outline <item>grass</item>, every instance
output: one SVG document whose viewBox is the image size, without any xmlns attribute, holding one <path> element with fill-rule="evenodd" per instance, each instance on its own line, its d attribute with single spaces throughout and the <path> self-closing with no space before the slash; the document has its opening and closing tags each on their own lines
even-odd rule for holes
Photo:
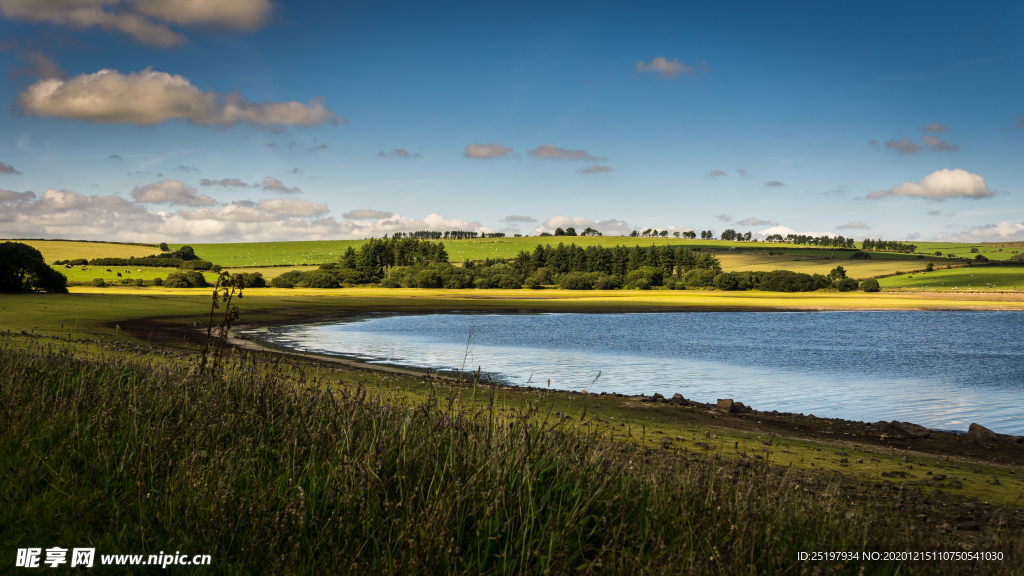
<svg viewBox="0 0 1024 576">
<path fill-rule="evenodd" d="M 58 260 L 66 260 L 103 258 L 107 257 L 116 258 L 142 257 L 159 253 L 159 248 L 124 244 L 110 243 L 66 241 L 34 240 L 13 240 L 33 247 L 40 251 L 48 264 Z"/>
<path fill-rule="evenodd" d="M 1024 262 L 1019 265 L 985 266 L 947 269 L 888 277 L 879 280 L 880 286 L 885 289 L 902 289 L 926 291 L 976 291 L 980 290 L 1003 291 L 1024 291 Z"/>
<path fill-rule="evenodd" d="M 824 251 L 820 254 L 810 250 L 789 250 L 778 256 L 769 256 L 763 251 L 755 252 L 745 251 L 739 254 L 731 253 L 715 254 L 722 264 L 724 272 L 787 270 L 801 273 L 826 275 L 837 266 L 842 266 L 851 278 L 864 278 L 890 274 L 900 271 L 910 271 L 924 268 L 928 260 L 922 260 L 912 256 L 886 253 L 874 253 L 872 259 L 850 259 L 850 252 Z M 938 264 L 945 264 L 941 259 L 936 259 Z"/>
<path fill-rule="evenodd" d="M 947 243 L 923 242 L 917 244 L 919 253 L 932 254 L 937 251 L 941 251 L 945 255 L 951 254 L 958 257 L 973 259 L 976 255 L 980 254 L 991 260 L 1005 260 L 1020 252 L 1024 252 L 1024 242 L 1001 242 L 979 243 Z M 978 252 L 971 252 L 972 248 Z"/>
<path fill-rule="evenodd" d="M 102 278 L 107 283 L 129 279 L 133 280 L 140 279 L 150 281 L 157 277 L 166 279 L 169 274 L 183 272 L 177 268 L 159 267 L 98 266 L 86 265 L 84 271 L 82 266 L 67 268 L 61 266 L 53 267 L 66 276 L 69 282 L 89 282 L 96 278 Z M 207 272 L 203 274 L 209 283 L 215 282 L 218 274 Z"/>
<path fill-rule="evenodd" d="M 511 394 L 486 385 L 455 386 L 328 371 L 306 363 L 268 362 L 255 355 L 232 357 L 218 368 L 199 374 L 194 357 L 156 358 L 111 349 L 86 355 L 69 348 L 0 338 L 0 456 L 4 506 L 0 508 L 0 542 L 11 548 L 45 545 L 97 547 L 97 553 L 149 553 L 170 549 L 212 555 L 214 565 L 192 571 L 205 574 L 319 574 L 323 573 L 480 574 L 570 573 L 661 574 L 698 573 L 731 574 L 794 573 L 895 574 L 909 569 L 901 562 L 799 562 L 798 551 L 976 550 L 1004 552 L 1004 562 L 936 562 L 912 564 L 914 574 L 1013 574 L 1024 547 L 1020 534 L 1005 529 L 966 536 L 926 528 L 903 511 L 938 505 L 942 496 L 893 483 L 873 485 L 827 471 L 789 468 L 774 460 L 783 451 L 744 441 L 742 452 L 691 429 L 664 443 L 665 431 L 619 421 L 596 400 L 537 391 Z"/>
</svg>

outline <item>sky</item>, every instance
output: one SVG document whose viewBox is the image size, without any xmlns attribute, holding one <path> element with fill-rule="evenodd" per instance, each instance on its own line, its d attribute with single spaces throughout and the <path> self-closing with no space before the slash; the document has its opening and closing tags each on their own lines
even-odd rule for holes
<svg viewBox="0 0 1024 576">
<path fill-rule="evenodd" d="M 361 238 L 422 229 L 534 234 L 569 226 L 625 235 L 633 229 L 751 231 L 757 239 L 776 233 L 822 234 L 918 241 L 1024 241 L 1024 4 L 1017 2 L 599 2 L 434 3 L 241 0 L 0 0 L 0 60 L 6 69 L 0 99 L 11 112 L 0 116 L 0 237 L 160 242 L 216 242 Z"/>
</svg>

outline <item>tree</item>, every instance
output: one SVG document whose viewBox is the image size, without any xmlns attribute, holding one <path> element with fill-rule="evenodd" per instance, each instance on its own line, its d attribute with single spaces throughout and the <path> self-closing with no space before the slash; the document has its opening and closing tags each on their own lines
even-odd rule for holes
<svg viewBox="0 0 1024 576">
<path fill-rule="evenodd" d="M 829 281 L 834 283 L 847 277 L 845 269 L 841 266 L 838 266 L 832 270 L 827 277 Z"/>
<path fill-rule="evenodd" d="M 66 293 L 67 277 L 49 267 L 38 250 L 26 244 L 18 242 L 5 242 L 0 245 L 0 292 L 39 291 L 58 293 Z"/>
<path fill-rule="evenodd" d="M 554 236 L 565 236 L 566 234 L 564 230 L 560 227 L 557 227 L 554 233 Z"/>
<path fill-rule="evenodd" d="M 576 231 L 574 227 L 569 227 L 565 229 L 565 235 L 568 236 L 575 236 L 577 235 Z"/>
<path fill-rule="evenodd" d="M 673 231 L 673 236 L 678 239 L 680 237 L 681 233 L 680 231 L 675 231 L 674 233 Z"/>
<path fill-rule="evenodd" d="M 160 243 L 159 248 L 162 252 L 169 252 L 170 250 L 168 244 L 164 242 L 165 243 Z"/>
<path fill-rule="evenodd" d="M 860 285 L 861 289 L 865 292 L 880 292 L 880 286 L 876 278 L 868 278 L 861 282 Z"/>
<path fill-rule="evenodd" d="M 930 262 L 928 264 L 927 262 L 926 269 L 925 267 L 926 272 L 930 272 L 934 270 L 934 264 Z"/>
</svg>

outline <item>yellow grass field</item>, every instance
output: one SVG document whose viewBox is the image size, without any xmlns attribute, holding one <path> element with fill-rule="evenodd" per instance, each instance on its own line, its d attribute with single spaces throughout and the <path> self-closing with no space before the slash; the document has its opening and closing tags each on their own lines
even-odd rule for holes
<svg viewBox="0 0 1024 576">
<path fill-rule="evenodd" d="M 143 257 L 159 253 L 159 248 L 147 246 L 93 242 L 34 240 L 14 240 L 33 247 L 40 251 L 48 264 L 58 260 L 73 260 L 78 259 Z"/>
<path fill-rule="evenodd" d="M 825 258 L 815 257 L 814 251 L 807 249 L 808 255 L 793 254 L 789 253 L 777 256 L 769 256 L 763 252 L 742 253 L 734 254 L 725 252 L 713 254 L 721 261 L 723 271 L 730 272 L 788 270 L 801 273 L 826 275 L 837 266 L 842 266 L 850 277 L 865 278 L 889 274 L 899 271 L 907 272 L 925 268 L 927 262 L 934 261 L 937 266 L 947 264 L 941 259 L 891 258 L 877 258 L 858 260 L 847 258 Z"/>
</svg>

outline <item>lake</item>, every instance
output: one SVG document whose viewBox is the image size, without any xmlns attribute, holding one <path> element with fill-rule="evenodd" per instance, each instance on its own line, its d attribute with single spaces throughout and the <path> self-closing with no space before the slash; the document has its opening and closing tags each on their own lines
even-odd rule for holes
<svg viewBox="0 0 1024 576">
<path fill-rule="evenodd" d="M 1024 314 L 1017 312 L 853 312 L 795 313 L 475 314 L 377 315 L 336 322 L 249 331 L 247 335 L 279 347 L 376 363 L 452 372 L 482 370 L 484 375 L 505 383 L 566 389 L 629 394 L 680 393 L 689 400 L 712 402 L 719 398 L 732 398 L 758 410 L 792 412 L 865 421 L 901 420 L 943 430 L 965 430 L 974 421 L 1001 433 L 1024 435 L 1024 349 L 1020 346 L 1024 325 Z"/>
</svg>

